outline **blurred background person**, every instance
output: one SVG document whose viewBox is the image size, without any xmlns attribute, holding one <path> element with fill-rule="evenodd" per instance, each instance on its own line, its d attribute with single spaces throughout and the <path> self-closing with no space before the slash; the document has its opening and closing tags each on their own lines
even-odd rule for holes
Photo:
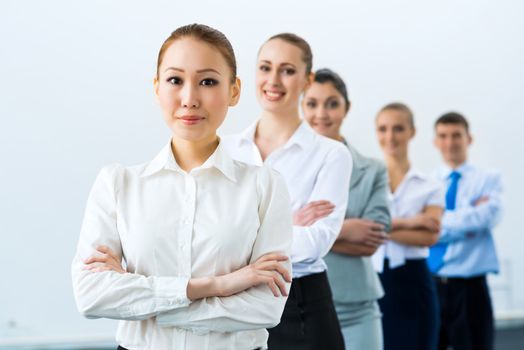
<svg viewBox="0 0 524 350">
<path fill-rule="evenodd" d="M 391 103 L 381 109 L 376 118 L 376 134 L 385 159 L 388 172 L 390 189 L 392 225 L 389 240 L 377 250 L 373 257 L 386 295 L 378 301 L 383 315 L 384 349 L 389 350 L 421 350 L 436 349 L 438 324 L 436 290 L 426 262 L 429 251 L 428 247 L 437 242 L 440 229 L 440 221 L 444 205 L 444 194 L 440 183 L 417 170 L 410 162 L 408 148 L 410 142 L 415 135 L 415 129 L 413 113 L 406 105 L 399 103 Z"/>
<path fill-rule="evenodd" d="M 333 293 L 333 297 L 347 350 L 379 350 L 383 349 L 381 315 L 377 301 L 384 293 L 377 275 L 369 258 L 385 240 L 390 226 L 390 217 L 388 201 L 388 186 L 387 171 L 383 163 L 375 159 L 362 156 L 341 134 L 341 127 L 351 105 L 345 83 L 338 74 L 328 69 L 320 69 L 315 72 L 314 83 L 307 89 L 302 104 L 304 118 L 319 134 L 341 142 L 348 148 L 352 156 L 353 167 L 349 189 L 348 204 L 342 229 L 331 251 L 325 258 L 328 269 L 328 277 Z M 303 209 L 302 217 L 308 217 L 308 212 L 321 213 L 323 204 L 319 203 Z"/>
<path fill-rule="evenodd" d="M 439 243 L 431 248 L 428 263 L 430 269 L 435 275 L 435 281 L 440 302 L 440 316 L 439 349 L 446 349 L 451 346 L 454 350 L 475 349 L 493 349 L 494 339 L 494 326 L 492 305 L 486 278 L 487 273 L 498 273 L 499 267 L 492 231 L 500 219 L 502 186 L 500 174 L 496 171 L 479 169 L 468 162 L 468 149 L 473 140 L 469 130 L 469 123 L 463 115 L 451 111 L 439 117 L 435 123 L 435 135 L 434 144 L 441 153 L 443 164 L 434 174 L 447 188 L 446 199 L 446 208 L 442 220 L 442 229 Z"/>
</svg>

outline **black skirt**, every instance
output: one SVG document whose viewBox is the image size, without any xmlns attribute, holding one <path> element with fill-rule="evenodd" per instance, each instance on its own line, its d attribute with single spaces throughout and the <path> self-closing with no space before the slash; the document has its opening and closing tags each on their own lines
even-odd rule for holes
<svg viewBox="0 0 524 350">
<path fill-rule="evenodd" d="M 332 299 L 331 290 L 328 281 L 326 272 L 324 272 L 293 279 L 289 296 L 279 325 L 269 330 L 268 350 L 285 350 L 289 349 L 314 350 L 335 350 L 344 349 L 344 341 Z"/>
<path fill-rule="evenodd" d="M 383 272 L 379 275 L 386 295 L 378 301 L 383 316 L 382 321 L 383 326 L 384 350 L 429 350 L 436 349 L 439 322 L 438 313 L 438 301 L 435 287 L 425 259 L 409 259 L 404 265 L 390 270 L 388 260 L 386 260 Z"/>
</svg>

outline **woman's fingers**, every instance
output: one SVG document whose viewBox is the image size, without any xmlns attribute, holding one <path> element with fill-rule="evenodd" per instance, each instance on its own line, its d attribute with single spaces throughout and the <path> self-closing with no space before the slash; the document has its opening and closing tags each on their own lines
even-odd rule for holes
<svg viewBox="0 0 524 350">
<path fill-rule="evenodd" d="M 115 259 L 113 256 L 103 253 L 98 255 L 94 255 L 89 257 L 83 261 L 85 265 L 85 269 L 90 271 L 97 272 L 109 270 L 113 270 L 123 274 L 125 272 L 122 268 L 120 260 Z"/>
<path fill-rule="evenodd" d="M 388 236 L 387 235 L 384 231 L 369 231 L 367 236 L 365 240 L 364 241 L 365 244 L 376 247 L 377 246 L 384 244 L 387 240 Z"/>
<path fill-rule="evenodd" d="M 265 282 L 271 289 L 275 297 L 281 296 L 287 296 L 286 284 L 279 273 L 273 271 L 269 271 L 259 270 L 259 274 Z"/>
<path fill-rule="evenodd" d="M 112 258 L 106 254 L 103 254 L 99 255 L 94 255 L 89 257 L 83 261 L 85 265 L 86 264 L 90 264 L 100 262 L 104 263 L 108 261 Z"/>
<path fill-rule="evenodd" d="M 330 205 L 334 205 L 330 202 L 325 200 L 317 200 L 319 201 L 314 201 L 310 202 L 303 207 L 301 208 L 303 209 L 307 209 L 312 208 L 317 206 Z"/>
<path fill-rule="evenodd" d="M 314 216 L 318 216 L 320 212 L 331 211 L 335 208 L 335 206 L 329 202 L 322 201 L 322 203 L 318 202 L 313 202 L 309 204 L 301 209 L 300 208 L 300 213 L 303 217 Z"/>
<path fill-rule="evenodd" d="M 289 257 L 281 253 L 275 252 L 273 253 L 269 253 L 262 256 L 255 261 L 255 264 L 267 261 L 285 261 L 289 259 Z"/>
<path fill-rule="evenodd" d="M 382 224 L 374 222 L 369 222 L 368 224 L 369 228 L 375 231 L 383 231 L 385 227 Z"/>
<path fill-rule="evenodd" d="M 117 261 L 121 261 L 121 256 L 120 256 L 115 252 L 109 248 L 110 247 L 103 245 L 97 246 L 97 251 L 106 254 L 110 256 Z"/>
<path fill-rule="evenodd" d="M 309 211 L 305 214 L 303 216 L 301 220 L 303 226 L 310 226 L 320 219 L 330 215 L 333 211 L 334 210 L 334 206 L 329 206 L 331 207 L 314 208 Z"/>
<path fill-rule="evenodd" d="M 283 278 L 286 282 L 291 282 L 291 277 L 288 269 L 285 268 L 281 263 L 274 261 L 268 261 L 260 264 L 255 267 L 260 270 L 271 271 L 275 271 L 279 273 Z"/>
<path fill-rule="evenodd" d="M 334 210 L 335 206 L 331 202 L 323 200 L 318 201 L 314 201 L 307 204 L 303 207 L 298 210 L 293 216 L 293 224 L 300 226 L 309 226 L 317 220 L 330 214 Z"/>
<path fill-rule="evenodd" d="M 107 263 L 98 262 L 94 262 L 84 266 L 83 269 L 86 270 L 93 272 L 97 272 L 113 270 L 118 271 L 118 269 L 114 266 L 111 265 Z"/>
</svg>

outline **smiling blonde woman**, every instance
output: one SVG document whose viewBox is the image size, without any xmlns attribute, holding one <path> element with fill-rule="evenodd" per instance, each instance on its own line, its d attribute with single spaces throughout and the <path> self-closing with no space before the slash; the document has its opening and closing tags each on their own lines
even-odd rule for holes
<svg viewBox="0 0 524 350">
<path fill-rule="evenodd" d="M 330 250 L 340 231 L 346 209 L 348 194 L 346 190 L 349 186 L 352 165 L 350 153 L 342 143 L 331 140 L 316 133 L 299 115 L 299 99 L 312 81 L 312 53 L 309 45 L 303 38 L 291 33 L 282 33 L 271 37 L 260 48 L 257 59 L 256 80 L 257 99 L 262 109 L 262 116 L 242 133 L 223 139 L 234 158 L 248 163 L 270 167 L 282 174 L 290 192 L 292 209 L 294 213 L 293 240 L 291 255 L 293 266 L 293 281 L 289 298 L 284 311 L 281 323 L 270 331 L 269 343 L 270 349 L 343 349 L 344 345 L 330 290 L 323 258 Z M 307 220 L 311 213 L 307 208 L 318 203 L 326 216 L 314 222 Z M 307 214 L 302 215 L 301 207 Z"/>
</svg>

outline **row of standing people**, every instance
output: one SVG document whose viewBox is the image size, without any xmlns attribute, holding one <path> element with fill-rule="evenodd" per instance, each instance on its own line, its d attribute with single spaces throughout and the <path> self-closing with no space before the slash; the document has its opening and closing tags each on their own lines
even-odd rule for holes
<svg viewBox="0 0 524 350">
<path fill-rule="evenodd" d="M 376 135 L 384 155 L 386 167 L 379 161 L 364 157 L 341 136 L 341 125 L 351 106 L 345 83 L 336 73 L 327 68 L 315 71 L 315 82 L 306 91 L 302 105 L 305 118 L 316 131 L 325 136 L 345 143 L 351 152 L 354 165 L 350 187 L 346 217 L 340 234 L 326 259 L 329 279 L 346 349 L 493 349 L 493 312 L 485 274 L 498 272 L 498 263 L 491 231 L 500 218 L 502 188 L 499 173 L 474 168 L 467 160 L 468 148 L 472 141 L 468 122 L 464 116 L 454 112 L 447 113 L 438 118 L 434 125 L 435 136 L 434 143 L 442 155 L 443 164 L 428 177 L 411 165 L 408 154 L 409 143 L 415 135 L 415 125 L 413 113 L 406 105 L 399 103 L 388 104 L 379 111 L 375 119 Z M 379 271 L 379 282 L 374 271 Z"/>
<path fill-rule="evenodd" d="M 498 215 L 500 184 L 497 175 L 477 171 L 463 161 L 451 166 L 445 152 L 457 156 L 458 142 L 470 140 L 468 125 L 456 116 L 437 123 L 436 132 L 447 164 L 454 169 L 462 167 L 459 187 L 454 176 L 437 181 L 414 170 L 408 159 L 408 143 L 415 136 L 414 117 L 407 106 L 397 103 L 385 106 L 376 117 L 376 131 L 387 164 L 362 156 L 341 136 L 340 127 L 351 106 L 344 82 L 330 70 L 312 71 L 312 51 L 304 39 L 289 33 L 274 35 L 263 44 L 257 57 L 256 94 L 263 113 L 245 132 L 220 139 L 215 133 L 228 111 L 239 99 L 240 87 L 233 50 L 227 38 L 214 29 L 199 24 L 178 28 L 166 41 L 159 52 L 155 90 L 166 121 L 173 134 L 169 144 L 150 162 L 134 167 L 108 166 L 99 174 L 89 198 L 77 252 L 73 264 L 73 281 L 78 307 L 87 317 L 107 317 L 121 320 L 116 339 L 123 349 L 254 349 L 258 348 L 283 349 L 435 349 L 440 321 L 442 345 L 448 340 L 459 350 L 459 341 L 474 342 L 474 324 L 480 317 L 471 310 L 482 309 L 487 345 L 492 327 L 491 309 L 484 274 L 498 270 L 490 230 Z M 435 270 L 440 299 L 438 304 L 434 282 L 426 264 L 429 248 L 439 240 L 438 250 L 431 254 L 441 258 Z M 452 181 L 446 199 L 441 182 Z M 303 92 L 302 106 L 305 122 L 298 111 Z M 458 193 L 468 198 L 457 202 L 454 196 Z M 462 227 L 468 219 L 478 226 Z M 491 221 L 482 227 L 488 213 Z M 476 270 L 463 271 L 464 264 Z M 474 301 L 478 307 L 466 306 Z"/>
</svg>

